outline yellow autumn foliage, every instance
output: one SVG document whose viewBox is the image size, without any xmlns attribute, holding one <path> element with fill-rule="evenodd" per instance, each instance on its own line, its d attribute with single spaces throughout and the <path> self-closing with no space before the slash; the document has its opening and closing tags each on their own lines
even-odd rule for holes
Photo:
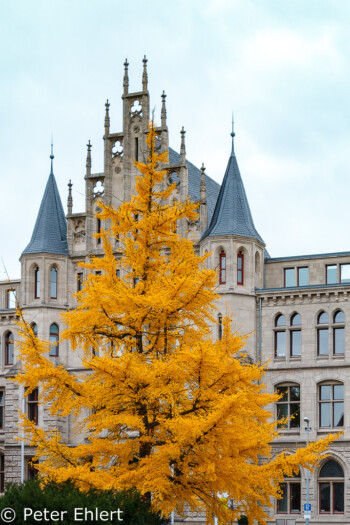
<svg viewBox="0 0 350 525">
<path fill-rule="evenodd" d="M 23 417 L 23 425 L 40 459 L 39 468 L 42 478 L 62 482 L 69 479 L 82 488 L 119 489 L 135 487 L 146 497 L 152 496 L 152 506 L 167 515 L 175 509 L 181 513 L 185 505 L 194 510 L 205 510 L 210 521 L 214 514 L 224 524 L 245 513 L 252 522 L 266 523 L 265 507 L 271 505 L 271 497 L 278 497 L 283 476 L 295 474 L 300 466 L 313 467 L 334 437 L 330 436 L 294 453 L 271 457 L 271 443 L 276 435 L 276 425 L 265 406 L 276 401 L 276 396 L 265 393 L 261 380 L 264 370 L 237 357 L 244 344 L 243 338 L 231 331 L 231 322 L 226 318 L 222 340 L 216 342 L 209 328 L 214 321 L 217 276 L 214 270 L 206 268 L 205 257 L 196 255 L 192 242 L 176 234 L 177 221 L 197 220 L 196 204 L 171 200 L 176 184 L 166 185 L 166 172 L 159 167 L 167 161 L 167 155 L 156 151 L 156 131 L 151 123 L 147 139 L 149 153 L 147 163 L 134 162 L 140 173 L 136 181 L 135 196 L 116 210 L 101 203 L 102 212 L 98 215 L 107 227 L 100 234 L 104 252 L 104 257 L 93 257 L 83 265 L 87 274 L 82 290 L 77 294 L 78 307 L 63 315 L 67 327 L 61 337 L 70 342 L 71 348 L 83 352 L 82 371 L 71 375 L 63 366 L 56 366 L 48 356 L 48 343 L 37 339 L 24 319 L 21 323 L 22 341 L 20 345 L 23 373 L 15 379 L 32 389 L 40 385 L 40 398 L 55 417 L 73 415 L 82 443 L 75 447 L 65 444 L 58 431 L 49 434 Z M 236 504 L 232 511 L 222 499 L 223 494 Z M 119 242 L 117 256 L 114 248 L 116 238 Z"/>
</svg>

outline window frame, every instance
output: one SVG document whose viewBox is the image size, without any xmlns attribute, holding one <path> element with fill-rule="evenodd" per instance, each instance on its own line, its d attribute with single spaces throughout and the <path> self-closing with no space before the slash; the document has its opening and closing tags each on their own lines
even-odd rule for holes
<svg viewBox="0 0 350 525">
<path fill-rule="evenodd" d="M 344 412 L 345 404 L 345 384 L 341 382 L 333 381 L 326 381 L 318 384 L 318 425 L 320 429 L 340 429 L 344 428 L 344 420 L 345 410 Z M 343 414 L 342 418 L 343 420 L 342 425 L 335 426 L 334 421 L 334 415 L 335 417 L 334 408 L 335 403 L 339 405 L 342 403 L 343 407 Z M 321 408 L 322 404 L 326 404 L 330 405 L 329 411 L 330 426 L 322 425 L 322 419 Z M 321 400 L 321 387 L 330 385 L 331 389 L 331 398 L 327 399 Z M 343 386 L 343 399 L 338 399 L 334 397 L 334 386 Z"/>
<path fill-rule="evenodd" d="M 50 299 L 57 299 L 58 295 L 58 270 L 56 266 L 52 266 L 50 269 Z M 53 274 L 54 276 L 55 274 L 55 282 L 52 278 Z M 55 294 L 53 294 L 53 287 L 54 285 L 54 290 Z"/>
<path fill-rule="evenodd" d="M 239 252 L 237 255 L 237 285 L 244 285 L 244 256 L 243 252 Z M 239 268 L 239 261 L 241 261 L 241 268 Z"/>
<path fill-rule="evenodd" d="M 226 284 L 227 261 L 226 252 L 223 250 L 222 249 L 219 255 L 219 285 Z M 224 267 L 223 264 L 223 260 L 224 262 Z"/>
<path fill-rule="evenodd" d="M 5 366 L 12 366 L 14 363 L 14 336 L 12 332 L 8 331 L 5 335 Z M 9 341 L 10 337 L 12 337 L 12 341 Z"/>
<path fill-rule="evenodd" d="M 330 284 L 331 285 L 339 283 L 339 266 L 336 262 L 334 265 L 334 263 L 332 264 L 326 264 L 325 267 L 325 280 L 326 284 Z M 332 268 L 330 267 L 335 267 L 336 269 L 336 280 L 333 282 L 329 282 L 328 279 L 328 268 Z"/>
<path fill-rule="evenodd" d="M 296 383 L 282 383 L 275 385 L 275 392 L 278 393 L 282 387 L 287 389 L 287 400 L 281 400 L 276 401 L 275 405 L 276 415 L 277 429 L 280 431 L 300 431 L 301 426 L 300 422 L 301 406 L 301 389 L 300 384 Z M 279 426 L 278 419 L 278 407 L 282 405 L 287 405 L 287 413 L 288 420 L 283 426 Z M 291 388 L 298 388 L 299 392 L 299 401 L 295 401 L 291 399 Z M 290 419 L 295 413 L 296 415 L 299 410 L 299 426 L 291 426 L 292 421 L 294 421 Z M 291 409 L 291 405 L 299 405 L 299 409 L 295 412 L 292 413 Z"/>
<path fill-rule="evenodd" d="M 297 515 L 301 514 L 302 505 L 301 504 L 301 479 L 299 474 L 298 477 L 290 478 L 285 478 L 281 485 L 284 485 L 287 489 L 287 511 L 279 510 L 279 502 L 283 501 L 283 499 L 276 499 L 276 514 L 280 515 L 285 514 Z M 291 494 L 291 485 L 295 485 L 299 486 L 299 511 L 293 511 L 291 507 L 291 503 L 292 499 Z"/>
<path fill-rule="evenodd" d="M 16 289 L 14 288 L 9 288 L 8 290 L 7 288 L 5 294 L 6 292 L 5 307 L 7 309 L 15 309 L 16 307 Z M 11 305 L 12 299 L 10 299 L 12 292 L 13 294 L 14 306 Z"/>
<path fill-rule="evenodd" d="M 32 422 L 36 425 L 38 425 L 39 417 L 38 405 L 39 403 L 39 394 L 38 387 L 34 388 L 32 392 L 27 395 L 27 414 L 28 420 Z"/>
<path fill-rule="evenodd" d="M 332 320 L 332 350 L 333 356 L 339 356 L 343 357 L 345 354 L 345 315 L 344 313 L 340 308 L 333 313 Z M 336 332 L 340 330 L 342 330 L 343 336 L 343 352 L 336 352 Z M 343 313 L 344 317 L 344 322 L 336 322 L 335 319 L 336 315 L 340 312 Z"/>
<path fill-rule="evenodd" d="M 59 328 L 58 324 L 54 322 L 55 323 L 51 323 L 50 327 L 49 338 L 50 343 L 49 354 L 50 357 L 58 357 L 59 355 Z M 52 331 L 52 327 L 53 327 L 56 326 L 57 328 L 57 332 Z M 54 338 L 55 336 L 55 341 L 54 341 L 50 338 Z"/>
<path fill-rule="evenodd" d="M 325 357 L 329 356 L 329 329 L 330 325 L 329 320 L 329 314 L 325 311 L 321 311 L 317 316 L 316 330 L 317 334 L 316 333 L 317 341 L 317 357 Z M 327 352 L 325 353 L 321 353 L 320 350 L 320 332 L 322 331 L 327 332 Z M 322 314 L 326 314 L 328 318 L 327 322 L 320 322 L 320 318 Z"/>
<path fill-rule="evenodd" d="M 340 463 L 336 459 L 330 458 L 321 466 L 318 472 L 318 503 L 319 507 L 318 510 L 320 515 L 341 515 L 345 514 L 345 475 L 344 470 Z M 341 468 L 343 472 L 343 476 L 325 476 L 321 477 L 321 472 L 323 468 L 329 461 L 333 461 L 338 464 Z M 323 511 L 321 508 L 321 485 L 329 485 L 329 511 Z M 343 485 L 343 511 L 336 511 L 334 507 L 336 499 L 335 496 L 335 491 L 336 485 Z"/>
<path fill-rule="evenodd" d="M 284 287 L 286 288 L 290 288 L 295 287 L 296 277 L 296 271 L 295 267 L 287 267 L 283 269 L 284 271 Z M 292 270 L 293 270 L 294 274 L 294 283 L 291 285 L 286 286 L 286 272 Z"/>
<path fill-rule="evenodd" d="M 309 266 L 299 266 L 301 267 L 297 267 L 297 286 L 309 286 Z M 300 280 L 299 271 L 306 269 L 308 270 L 308 275 L 307 284 L 301 285 L 300 284 Z"/>
<path fill-rule="evenodd" d="M 34 299 L 39 299 L 40 297 L 40 269 L 37 265 L 34 270 Z"/>
<path fill-rule="evenodd" d="M 290 336 L 289 335 L 290 341 L 289 340 L 290 345 L 289 354 L 291 359 L 300 359 L 302 354 L 302 320 L 301 316 L 298 312 L 294 312 L 296 313 L 293 313 L 290 319 L 290 324 L 289 328 Z M 300 353 L 297 354 L 293 354 L 293 349 L 294 345 L 293 340 L 293 336 L 296 332 L 300 333 Z M 293 324 L 293 319 L 297 316 L 299 316 L 301 321 L 299 325 Z"/>
<path fill-rule="evenodd" d="M 77 292 L 80 292 L 82 290 L 83 278 L 83 272 L 78 272 L 77 275 Z"/>
<path fill-rule="evenodd" d="M 275 318 L 274 331 L 274 359 L 286 359 L 287 353 L 287 329 L 286 316 L 283 314 L 279 313 Z M 279 333 L 284 333 L 284 355 L 278 355 L 278 334 L 281 334 Z M 277 325 L 278 321 L 282 316 L 285 320 L 285 324 L 279 326 Z"/>
</svg>

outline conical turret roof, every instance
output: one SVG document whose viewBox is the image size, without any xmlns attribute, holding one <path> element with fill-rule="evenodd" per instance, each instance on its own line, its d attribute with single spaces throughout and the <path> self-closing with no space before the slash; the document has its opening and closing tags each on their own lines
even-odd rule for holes
<svg viewBox="0 0 350 525">
<path fill-rule="evenodd" d="M 209 236 L 231 235 L 254 238 L 264 243 L 263 239 L 261 238 L 254 225 L 248 201 L 235 154 L 233 141 L 234 133 L 232 133 L 232 149 L 224 177 L 217 200 L 211 221 L 207 229 L 203 234 L 202 239 Z"/>
<path fill-rule="evenodd" d="M 51 171 L 46 186 L 35 225 L 30 243 L 21 254 L 47 253 L 68 255 L 67 232 L 66 220 L 61 200 L 53 172 L 53 154 L 51 154 Z"/>
</svg>

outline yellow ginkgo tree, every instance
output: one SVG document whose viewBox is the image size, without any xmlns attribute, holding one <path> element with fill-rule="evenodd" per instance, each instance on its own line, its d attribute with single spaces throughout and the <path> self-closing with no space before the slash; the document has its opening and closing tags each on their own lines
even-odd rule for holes
<svg viewBox="0 0 350 525">
<path fill-rule="evenodd" d="M 197 220 L 196 205 L 189 201 L 179 202 L 172 198 L 176 183 L 167 185 L 163 167 L 168 154 L 156 152 L 156 130 L 151 123 L 147 137 L 148 159 L 146 163 L 134 162 L 140 173 L 137 178 L 134 197 L 116 210 L 102 203 L 99 217 L 107 227 L 100 234 L 104 252 L 103 257 L 93 257 L 83 265 L 87 275 L 81 291 L 77 293 L 78 306 L 64 315 L 66 329 L 62 336 L 82 357 L 82 371 L 72 374 L 48 358 L 48 343 L 37 339 L 24 319 L 21 324 L 22 340 L 20 347 L 23 371 L 16 379 L 25 385 L 28 393 L 39 385 L 40 400 L 57 417 L 72 416 L 81 437 L 81 444 L 75 447 L 67 445 L 57 431 L 49 433 L 23 418 L 23 424 L 39 459 L 38 469 L 43 478 L 61 482 L 69 479 L 82 488 L 121 489 L 136 487 L 144 497 L 151 497 L 153 506 L 167 515 L 174 510 L 181 513 L 186 507 L 194 511 L 205 511 L 209 522 L 215 514 L 223 524 L 245 513 L 252 522 L 265 523 L 266 507 L 271 505 L 271 497 L 278 497 L 283 476 L 295 474 L 300 466 L 312 467 L 334 438 L 330 437 L 294 452 L 272 457 L 270 445 L 276 435 L 275 424 L 265 406 L 277 400 L 276 396 L 265 393 L 261 380 L 263 368 L 236 357 L 245 343 L 241 336 L 232 333 L 229 320 L 225 320 L 222 340 L 216 341 L 210 330 L 215 309 L 217 273 L 206 267 L 205 258 L 195 253 L 193 243 L 177 234 L 178 222 Z M 234 502 L 233 509 L 227 505 L 228 499 Z"/>
</svg>

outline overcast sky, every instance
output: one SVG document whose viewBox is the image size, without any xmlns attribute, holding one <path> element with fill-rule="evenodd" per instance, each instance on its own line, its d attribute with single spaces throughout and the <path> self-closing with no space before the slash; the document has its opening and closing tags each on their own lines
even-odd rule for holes
<svg viewBox="0 0 350 525">
<path fill-rule="evenodd" d="M 179 151 L 181 125 L 186 129 L 187 158 L 199 167 L 203 161 L 209 175 L 221 183 L 230 152 L 231 112 L 235 114 L 235 149 L 256 227 L 273 256 L 350 251 L 350 238 L 348 234 L 350 183 L 350 3 L 346 0 L 157 0 L 41 0 L 0 0 L 0 158 L 1 200 L 0 254 L 12 279 L 20 277 L 19 257 L 30 239 L 50 168 L 50 139 L 54 136 L 54 171 L 65 210 L 69 178 L 73 183 L 74 212 L 84 211 L 84 175 L 87 140 L 93 142 L 93 171 L 102 171 L 103 165 L 104 102 L 108 98 L 111 104 L 111 132 L 121 131 L 123 62 L 129 58 L 130 91 L 140 91 L 143 54 L 147 55 L 151 106 L 160 122 L 161 90 L 166 91 L 170 145 Z M 7 278 L 1 261 L 0 281 Z"/>
</svg>

